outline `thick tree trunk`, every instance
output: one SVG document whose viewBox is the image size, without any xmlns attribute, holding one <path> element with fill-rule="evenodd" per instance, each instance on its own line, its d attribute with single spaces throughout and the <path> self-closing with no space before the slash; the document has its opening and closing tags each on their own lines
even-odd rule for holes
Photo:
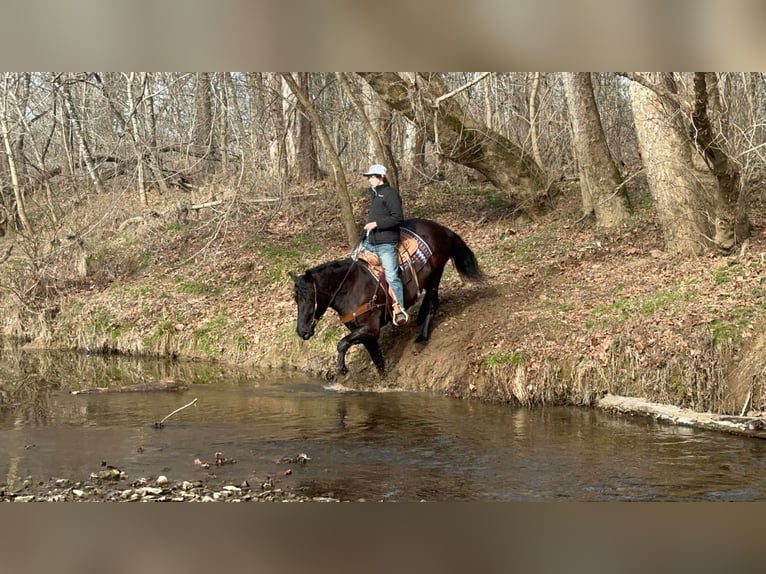
<svg viewBox="0 0 766 574">
<path fill-rule="evenodd" d="M 570 118 L 572 123 L 574 143 L 580 170 L 580 183 L 585 205 L 590 206 L 595 214 L 597 225 L 609 228 L 623 223 L 629 216 L 626 194 L 620 186 L 621 180 L 618 169 L 611 157 L 596 104 L 590 73 L 586 72 L 564 73 L 563 78 Z"/>
<path fill-rule="evenodd" d="M 710 215 L 713 220 L 715 228 L 714 244 L 723 252 L 730 252 L 738 243 L 750 236 L 750 224 L 746 206 L 747 202 L 741 183 L 740 173 L 727 154 L 715 139 L 708 113 L 708 88 L 705 73 L 697 72 L 694 75 L 694 102 L 692 116 L 692 125 L 696 148 L 702 156 L 715 177 L 717 182 L 717 188 L 713 192 L 714 211 Z"/>
<path fill-rule="evenodd" d="M 459 96 L 439 99 L 448 92 L 439 75 L 419 73 L 406 78 L 401 74 L 393 72 L 357 72 L 390 107 L 400 112 L 426 132 L 428 139 L 434 143 L 439 154 L 456 163 L 475 169 L 489 179 L 497 188 L 506 192 L 522 211 L 531 215 L 539 210 L 543 199 L 546 195 L 546 178 L 533 159 L 520 148 L 501 134 L 493 131 L 483 124 L 468 116 L 460 102 Z"/>
<path fill-rule="evenodd" d="M 680 253 L 699 254 L 711 246 L 715 230 L 709 215 L 712 205 L 708 199 L 709 195 L 700 179 L 696 175 L 688 151 L 689 141 L 681 117 L 681 110 L 677 100 L 664 94 L 675 94 L 672 77 L 662 73 L 642 78 L 660 86 L 660 93 L 635 81 L 630 82 L 630 92 L 636 129 L 650 190 L 654 199 L 668 251 Z"/>
</svg>

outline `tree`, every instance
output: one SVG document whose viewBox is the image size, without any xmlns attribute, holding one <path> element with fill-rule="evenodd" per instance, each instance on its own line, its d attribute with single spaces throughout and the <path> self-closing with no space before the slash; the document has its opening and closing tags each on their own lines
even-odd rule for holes
<svg viewBox="0 0 766 574">
<path fill-rule="evenodd" d="M 336 196 L 340 205 L 342 222 L 344 226 L 350 248 L 354 246 L 359 242 L 359 231 L 355 222 L 344 171 L 341 161 L 333 145 L 320 116 L 306 93 L 301 88 L 289 72 L 285 72 L 280 74 L 298 100 L 304 111 L 314 124 L 321 142 L 333 168 L 336 185 Z"/>
<path fill-rule="evenodd" d="M 390 131 L 387 126 L 380 126 L 376 129 L 365 110 L 362 100 L 356 89 L 351 83 L 344 72 L 337 72 L 336 76 L 344 90 L 349 97 L 356 110 L 364 128 L 367 133 L 373 153 L 371 159 L 378 163 L 383 162 L 388 168 L 388 178 L 392 186 L 398 189 L 399 185 L 398 169 L 398 165 L 392 153 L 390 140 Z M 385 133 L 389 137 L 384 137 Z M 390 116 L 388 120 L 390 123 Z"/>
<path fill-rule="evenodd" d="M 530 214 L 537 212 L 546 193 L 546 177 L 532 157 L 524 153 L 522 149 L 501 134 L 490 129 L 484 124 L 468 115 L 460 101 L 460 91 L 449 92 L 439 74 L 433 73 L 357 72 L 390 107 L 400 112 L 426 132 L 428 139 L 433 142 L 439 154 L 453 162 L 475 169 L 489 179 L 497 188 L 506 192 L 518 205 L 519 209 Z"/>
<path fill-rule="evenodd" d="M 312 123 L 308 115 L 301 113 L 297 113 L 296 146 L 296 174 L 299 181 L 315 181 L 319 175 L 319 170 L 317 154 L 314 138 Z M 310 94 L 310 88 L 309 84 L 310 74 L 306 72 L 297 73 L 297 83 L 301 90 L 306 94 Z"/>
<path fill-rule="evenodd" d="M 566 98 L 573 129 L 573 138 L 580 170 L 580 186 L 586 214 L 591 211 L 595 214 L 597 225 L 604 227 L 614 227 L 625 221 L 629 214 L 626 194 L 621 185 L 621 178 L 618 170 L 610 155 L 595 98 L 590 73 L 586 72 L 563 73 Z"/>
<path fill-rule="evenodd" d="M 202 164 L 202 171 L 206 174 L 211 174 L 214 170 L 214 160 L 217 156 L 217 146 L 214 128 L 213 105 L 213 91 L 210 73 L 200 72 L 197 76 L 195 91 L 195 118 L 193 128 L 193 148 L 197 156 L 203 158 Z"/>
<path fill-rule="evenodd" d="M 629 74 L 634 120 L 650 190 L 655 201 L 667 248 L 670 252 L 689 253 L 700 253 L 713 247 L 727 253 L 749 233 L 744 203 L 739 204 L 739 177 L 726 155 L 713 139 L 706 108 L 707 90 L 695 73 L 694 101 L 690 102 L 680 96 L 676 80 L 671 73 L 650 73 L 646 74 Z M 692 144 L 706 162 L 701 171 L 695 167 L 690 151 Z M 684 117 L 691 118 L 691 129 L 683 122 Z"/>
<path fill-rule="evenodd" d="M 17 162 L 11 140 L 11 131 L 8 113 L 9 92 L 10 88 L 9 79 L 10 73 L 3 73 L 2 92 L 0 95 L 0 129 L 6 154 L 7 160 L 15 202 L 15 216 L 18 217 L 22 232 L 30 232 L 32 229 L 26 213 L 26 205 L 24 196 L 18 176 Z"/>
<path fill-rule="evenodd" d="M 55 79 L 57 86 L 61 89 L 63 96 L 65 115 L 71 128 L 71 131 L 78 143 L 82 159 L 85 164 L 88 175 L 92 182 L 98 193 L 102 194 L 106 193 L 102 180 L 97 170 L 93 156 L 91 152 L 89 142 L 81 123 L 77 108 L 75 105 L 70 86 L 74 80 L 68 79 L 63 79 L 59 76 Z"/>
</svg>

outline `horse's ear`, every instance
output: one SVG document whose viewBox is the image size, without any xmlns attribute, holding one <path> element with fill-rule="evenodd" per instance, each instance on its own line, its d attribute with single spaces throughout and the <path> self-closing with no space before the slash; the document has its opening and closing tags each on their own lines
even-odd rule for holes
<svg viewBox="0 0 766 574">
<path fill-rule="evenodd" d="M 296 283 L 297 283 L 298 276 L 292 271 L 288 271 L 289 275 L 295 284 Z"/>
</svg>

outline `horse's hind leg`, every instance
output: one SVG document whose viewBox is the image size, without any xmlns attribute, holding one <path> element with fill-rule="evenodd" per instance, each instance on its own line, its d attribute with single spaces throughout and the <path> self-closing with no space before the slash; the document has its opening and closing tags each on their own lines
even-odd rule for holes
<svg viewBox="0 0 766 574">
<path fill-rule="evenodd" d="M 429 292 L 426 297 L 429 303 L 425 317 L 422 323 L 419 335 L 415 340 L 416 343 L 424 343 L 428 341 L 431 322 L 439 306 L 438 288 Z"/>
<path fill-rule="evenodd" d="M 444 268 L 440 267 L 432 272 L 428 277 L 425 283 L 425 294 L 417 318 L 417 322 L 421 327 L 419 335 L 415 340 L 416 343 L 424 343 L 428 341 L 431 323 L 436 312 L 439 306 L 439 297 L 438 293 L 440 283 Z"/>
<path fill-rule="evenodd" d="M 378 371 L 381 375 L 385 373 L 385 367 L 383 355 L 377 340 L 370 340 L 363 343 L 369 354 Z"/>
</svg>

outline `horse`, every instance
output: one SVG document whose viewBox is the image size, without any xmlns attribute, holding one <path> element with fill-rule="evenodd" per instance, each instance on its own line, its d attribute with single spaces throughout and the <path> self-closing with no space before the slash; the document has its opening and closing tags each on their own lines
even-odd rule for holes
<svg viewBox="0 0 766 574">
<path fill-rule="evenodd" d="M 319 264 L 307 270 L 300 276 L 290 273 L 294 283 L 294 299 L 297 305 L 297 335 L 306 341 L 314 335 L 316 325 L 328 308 L 334 309 L 350 332 L 337 343 L 336 373 L 343 374 L 348 372 L 345 359 L 348 349 L 355 344 L 363 344 L 379 373 L 385 374 L 384 359 L 378 341 L 382 327 L 390 321 L 392 316 L 388 290 L 381 284 L 385 279 L 382 273 L 377 277 L 373 275 L 367 262 L 356 255 Z M 421 291 L 426 291 L 415 321 L 421 328 L 415 342 L 425 344 L 429 339 L 431 324 L 439 305 L 439 285 L 447 262 L 451 259 L 460 277 L 470 282 L 479 282 L 484 278 L 474 253 L 458 234 L 437 222 L 426 219 L 407 219 L 402 225 L 402 237 L 406 232 L 418 240 L 418 248 L 409 261 L 401 265 L 405 299 L 404 307 L 409 308 L 417 302 Z"/>
</svg>

